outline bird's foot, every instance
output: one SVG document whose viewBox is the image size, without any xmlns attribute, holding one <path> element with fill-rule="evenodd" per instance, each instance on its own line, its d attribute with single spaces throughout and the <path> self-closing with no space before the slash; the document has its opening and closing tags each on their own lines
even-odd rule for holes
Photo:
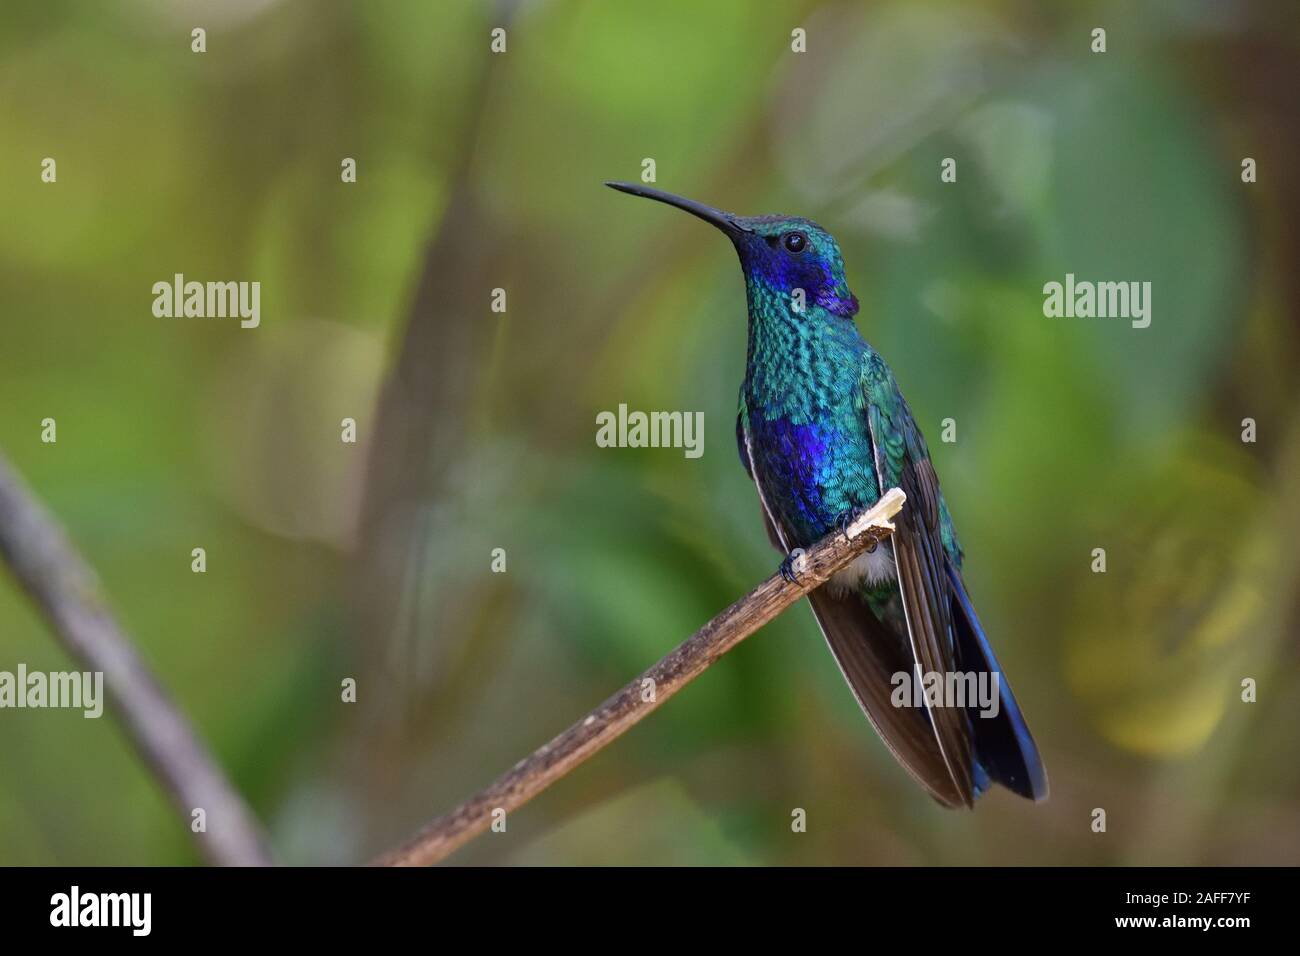
<svg viewBox="0 0 1300 956">
<path fill-rule="evenodd" d="M 848 538 L 849 529 L 860 513 L 854 510 L 849 510 L 840 514 L 835 520 L 834 525 Z M 873 542 L 870 548 L 862 553 L 869 554 L 875 551 L 879 542 Z"/>
<path fill-rule="evenodd" d="M 796 548 L 785 557 L 780 565 L 780 573 L 783 579 L 792 584 L 799 584 L 798 573 L 803 570 L 805 561 L 805 552 L 800 548 Z"/>
</svg>

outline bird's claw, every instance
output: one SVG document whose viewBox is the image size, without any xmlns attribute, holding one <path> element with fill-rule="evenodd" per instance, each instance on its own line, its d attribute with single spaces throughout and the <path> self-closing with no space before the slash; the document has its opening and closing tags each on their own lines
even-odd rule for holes
<svg viewBox="0 0 1300 956">
<path fill-rule="evenodd" d="M 851 509 L 840 514 L 835 520 L 836 527 L 848 538 L 850 528 L 858 516 L 858 512 Z M 869 554 L 875 551 L 878 544 L 878 542 L 873 541 L 872 546 L 862 553 Z"/>
<path fill-rule="evenodd" d="M 803 565 L 804 553 L 802 549 L 797 548 L 782 560 L 779 570 L 783 579 L 792 584 L 798 584 L 798 574 Z"/>
</svg>

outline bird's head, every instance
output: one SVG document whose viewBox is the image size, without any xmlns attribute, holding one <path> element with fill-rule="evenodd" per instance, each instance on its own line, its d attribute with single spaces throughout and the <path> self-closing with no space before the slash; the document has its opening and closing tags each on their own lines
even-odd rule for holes
<svg viewBox="0 0 1300 956">
<path fill-rule="evenodd" d="M 731 239 L 738 253 L 750 293 L 773 295 L 801 306 L 812 314 L 817 306 L 834 316 L 849 319 L 858 311 L 858 302 L 848 287 L 840 250 L 834 238 L 815 222 L 799 217 L 768 215 L 752 217 L 737 216 L 675 195 L 634 183 L 607 182 L 611 188 L 671 205 L 688 212 L 717 227 Z"/>
</svg>

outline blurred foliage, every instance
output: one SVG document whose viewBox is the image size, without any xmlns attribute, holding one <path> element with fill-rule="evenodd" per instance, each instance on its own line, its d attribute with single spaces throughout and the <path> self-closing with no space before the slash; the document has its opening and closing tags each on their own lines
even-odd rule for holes
<svg viewBox="0 0 1300 956">
<path fill-rule="evenodd" d="M 1300 848 L 1300 754 L 1289 704 L 1300 689 L 1295 643 L 1300 515 L 1296 253 L 1300 194 L 1284 175 L 1300 145 L 1295 4 L 1175 0 L 1037 5 L 1026 0 L 757 3 L 217 0 L 9 1 L 0 17 L 0 323 L 0 444 L 100 571 L 125 626 L 261 814 L 282 857 L 303 864 L 357 862 L 481 785 L 614 690 L 775 568 L 732 434 L 745 348 L 743 292 L 732 250 L 705 226 L 602 188 L 656 159 L 659 186 L 741 212 L 807 214 L 840 237 L 865 334 L 890 361 L 929 439 L 967 554 L 967 578 L 1049 767 L 1053 796 L 1039 807 L 993 792 L 972 815 L 940 811 L 897 768 L 858 711 L 804 606 L 792 610 L 731 654 L 640 728 L 456 858 L 489 863 L 1226 863 L 1294 861 Z M 196 860 L 186 834 L 110 719 L 0 711 L 0 863 L 176 863 Z M 398 460 L 381 439 L 382 393 L 409 346 L 408 325 L 434 330 L 432 381 L 456 381 L 459 406 L 430 402 L 419 427 L 450 436 L 413 499 L 366 528 L 366 477 Z M 262 327 L 152 317 L 150 286 L 173 275 L 262 282 Z M 705 454 L 595 447 L 595 414 L 630 407 L 704 411 Z M 1041 286 L 1064 277 L 1151 281 L 1154 322 L 1043 318 Z M 69 666 L 23 598 L 0 587 L 0 669 Z M 360 574 L 388 542 L 400 552 L 382 624 L 357 610 Z M 486 239 L 489 260 L 470 278 L 436 253 Z M 508 53 L 488 54 L 488 30 L 506 21 Z M 473 322 L 482 336 L 458 339 L 436 323 Z M 361 679 L 358 704 L 338 702 L 344 676 Z M 344 416 L 358 419 L 360 444 L 338 441 Z M 1091 808 L 1107 808 L 1110 833 L 1090 833 Z M 1260 182 L 1240 182 L 1241 157 L 1258 159 Z M 488 311 L 490 288 L 509 291 L 507 314 Z M 339 183 L 342 157 L 357 158 L 359 182 Z M 190 53 L 189 30 L 208 29 L 208 53 Z M 58 159 L 58 184 L 38 180 L 44 156 Z M 38 441 L 44 417 L 58 419 L 58 444 Z M 1108 29 L 1108 53 L 1088 52 L 1096 25 Z M 939 163 L 957 157 L 958 183 L 939 182 Z M 808 53 L 789 52 L 793 27 L 808 30 Z M 957 443 L 937 441 L 943 418 L 957 419 Z M 195 546 L 208 549 L 208 573 L 190 573 Z M 794 807 L 808 811 L 808 833 L 789 832 Z M 1259 703 L 1240 702 L 1244 677 L 1258 681 Z M 1242 418 L 1257 420 L 1259 442 L 1241 442 Z M 488 572 L 496 547 L 507 550 L 507 573 Z"/>
</svg>

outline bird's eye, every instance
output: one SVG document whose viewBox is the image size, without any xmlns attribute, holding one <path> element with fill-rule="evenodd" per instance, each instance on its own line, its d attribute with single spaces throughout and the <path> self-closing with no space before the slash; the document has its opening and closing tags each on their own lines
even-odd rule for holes
<svg viewBox="0 0 1300 956">
<path fill-rule="evenodd" d="M 794 231 L 786 233 L 783 237 L 783 244 L 786 250 L 795 254 L 801 253 L 807 247 L 807 238 L 802 232 Z"/>
</svg>

